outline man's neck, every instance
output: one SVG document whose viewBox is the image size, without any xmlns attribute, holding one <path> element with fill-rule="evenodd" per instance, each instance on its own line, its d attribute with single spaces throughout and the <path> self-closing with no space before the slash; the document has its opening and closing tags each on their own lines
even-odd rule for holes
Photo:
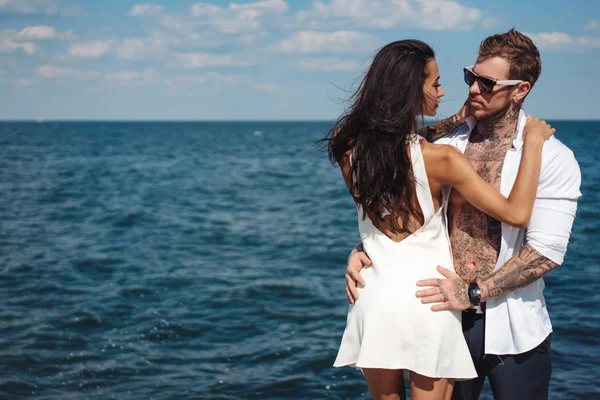
<svg viewBox="0 0 600 400">
<path fill-rule="evenodd" d="M 520 109 L 509 109 L 506 113 L 484 120 L 478 121 L 476 127 L 471 136 L 471 142 L 477 142 L 483 141 L 490 142 L 508 142 L 512 143 L 516 130 Z"/>
</svg>

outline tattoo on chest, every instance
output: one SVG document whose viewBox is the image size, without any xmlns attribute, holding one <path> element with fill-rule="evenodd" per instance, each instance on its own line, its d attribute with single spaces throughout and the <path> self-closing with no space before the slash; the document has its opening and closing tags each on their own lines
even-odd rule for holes
<svg viewBox="0 0 600 400">
<path fill-rule="evenodd" d="M 457 192 L 453 191 L 451 198 L 451 204 L 448 211 L 449 227 L 452 248 L 454 256 L 454 267 L 457 273 L 467 282 L 471 282 L 494 271 L 500 247 L 501 239 L 501 223 L 480 211 L 463 199 Z M 494 131 L 488 131 L 488 125 L 483 131 L 473 131 L 464 155 L 469 159 L 480 176 L 499 190 L 502 170 L 506 153 L 512 145 L 514 129 L 504 134 L 497 132 L 499 123 L 490 123 L 490 128 Z M 516 119 L 518 112 L 511 114 L 510 118 Z"/>
</svg>

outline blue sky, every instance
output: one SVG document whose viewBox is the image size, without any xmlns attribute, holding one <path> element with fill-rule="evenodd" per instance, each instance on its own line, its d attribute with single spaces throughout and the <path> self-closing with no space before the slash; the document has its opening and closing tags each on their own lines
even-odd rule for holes
<svg viewBox="0 0 600 400">
<path fill-rule="evenodd" d="M 124 0 L 0 0 L 0 119 L 183 120 L 323 120 L 336 118 L 346 105 L 347 91 L 353 89 L 378 48 L 391 41 L 408 38 L 418 38 L 430 44 L 436 52 L 446 95 L 439 110 L 439 116 L 450 116 L 464 101 L 468 90 L 462 79 L 462 66 L 473 64 L 479 43 L 486 36 L 515 27 L 533 38 L 542 53 L 543 73 L 525 104 L 525 110 L 538 117 L 550 119 L 599 119 L 596 100 L 600 92 L 600 1 L 513 0 L 493 1 L 459 0 L 311 0 L 197 1 L 175 0 L 146 3 Z"/>
</svg>

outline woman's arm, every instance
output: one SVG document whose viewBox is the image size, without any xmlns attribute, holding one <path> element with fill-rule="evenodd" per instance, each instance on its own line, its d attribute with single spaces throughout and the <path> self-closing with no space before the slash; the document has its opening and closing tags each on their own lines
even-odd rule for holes
<svg viewBox="0 0 600 400">
<path fill-rule="evenodd" d="M 543 121 L 535 119 L 528 122 L 524 148 L 517 178 L 508 199 L 501 195 L 499 191 L 479 176 L 468 159 L 459 151 L 451 146 L 441 146 L 444 160 L 436 169 L 443 183 L 453 186 L 466 200 L 485 213 L 501 221 L 520 228 L 528 227 L 537 190 L 541 167 L 541 158 L 543 143 L 556 131 Z"/>
</svg>

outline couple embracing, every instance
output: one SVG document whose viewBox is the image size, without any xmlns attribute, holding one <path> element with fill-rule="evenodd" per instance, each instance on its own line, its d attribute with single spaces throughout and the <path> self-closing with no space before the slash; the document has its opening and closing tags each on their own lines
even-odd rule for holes
<svg viewBox="0 0 600 400">
<path fill-rule="evenodd" d="M 541 73 L 540 53 L 528 37 L 514 30 L 488 37 L 481 43 L 475 64 L 462 70 L 470 92 L 466 103 L 455 116 L 419 130 L 418 117 L 435 115 L 443 91 L 433 49 L 421 41 L 406 40 L 390 43 L 377 53 L 349 108 L 325 137 L 331 161 L 338 164 L 357 207 L 361 244 L 350 254 L 346 273 L 349 308 L 346 327 L 334 365 L 361 368 L 373 399 L 405 399 L 405 379 L 409 381 L 412 399 L 477 399 L 487 376 L 496 399 L 547 399 L 551 371 L 550 348 L 552 328 L 544 302 L 542 276 L 562 264 L 580 195 L 580 170 L 572 152 L 553 136 L 554 130 L 546 122 L 526 116 L 520 108 Z"/>
</svg>

